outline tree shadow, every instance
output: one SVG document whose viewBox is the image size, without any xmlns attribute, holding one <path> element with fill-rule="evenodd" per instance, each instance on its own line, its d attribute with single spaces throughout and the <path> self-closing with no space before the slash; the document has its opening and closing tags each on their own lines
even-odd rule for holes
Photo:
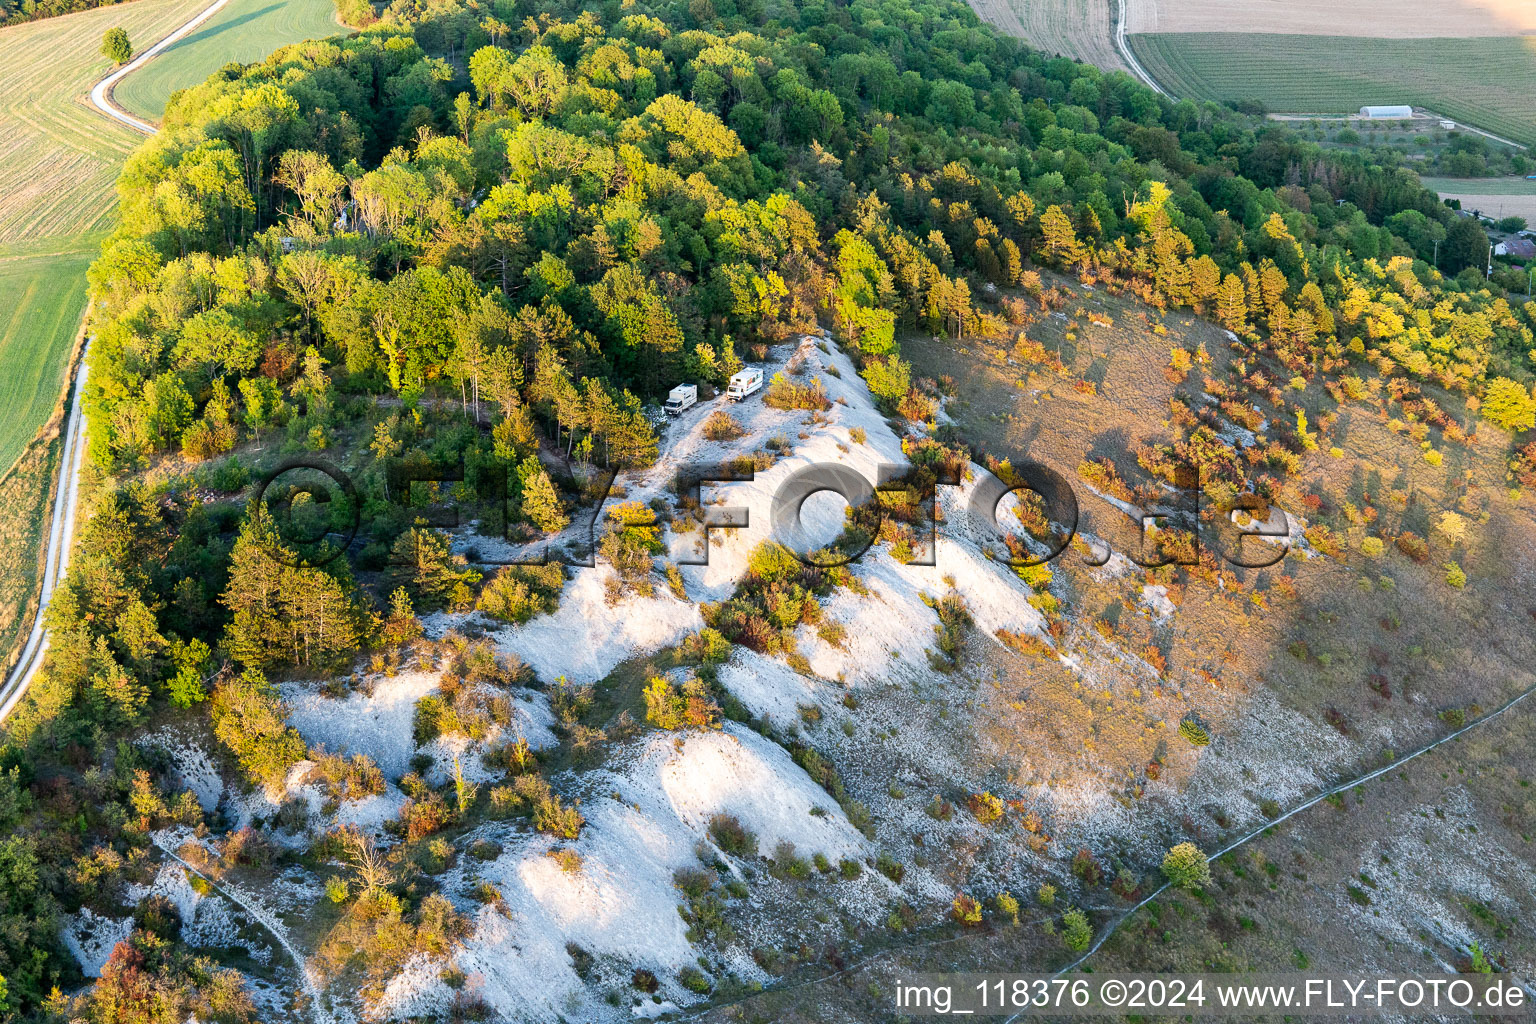
<svg viewBox="0 0 1536 1024">
<path fill-rule="evenodd" d="M 161 54 L 162 56 L 179 48 L 208 39 L 214 38 L 227 31 L 237 28 L 282 8 L 282 3 L 273 3 L 259 9 L 245 13 L 231 20 L 212 25 L 208 25 L 178 41 Z"/>
</svg>

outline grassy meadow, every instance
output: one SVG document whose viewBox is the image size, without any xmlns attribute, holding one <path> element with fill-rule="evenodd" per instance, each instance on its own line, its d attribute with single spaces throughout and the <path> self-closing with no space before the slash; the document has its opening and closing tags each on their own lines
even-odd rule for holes
<svg viewBox="0 0 1536 1024">
<path fill-rule="evenodd" d="M 332 0 L 232 0 L 214 17 L 128 77 L 114 91 L 114 101 L 135 116 L 159 120 L 173 91 L 198 83 L 230 62 L 247 63 L 258 61 L 280 47 L 305 40 L 328 37 L 348 30 L 336 22 Z"/>
<path fill-rule="evenodd" d="M 97 52 L 103 31 L 117 24 L 125 28 L 137 47 L 162 37 L 198 10 L 202 0 L 141 0 L 133 4 L 89 11 L 0 30 L 0 249 L 0 473 L 9 468 L 46 420 L 62 388 L 66 357 L 84 309 L 84 271 L 112 223 L 115 200 L 114 184 L 121 162 L 143 136 L 102 116 L 85 102 L 90 88 L 111 64 Z"/>
<path fill-rule="evenodd" d="M 85 274 L 95 250 L 29 253 L 23 249 L 10 253 L 0 248 L 0 338 L 0 407 L 6 414 L 0 425 L 0 466 L 10 467 L 53 409 L 61 391 L 71 342 L 78 329 L 85 302 Z"/>
<path fill-rule="evenodd" d="M 1272 111 L 1314 113 L 1352 112 L 1367 104 L 1413 104 L 1525 144 L 1536 144 L 1536 37 L 1402 38 L 1202 32 L 1128 35 L 1130 48 L 1154 78 L 1176 96 L 1212 100 L 1260 100 Z"/>
<path fill-rule="evenodd" d="M 1444 194 L 1473 193 L 1490 196 L 1498 195 L 1509 196 L 1536 196 L 1536 181 L 1519 177 L 1479 178 L 1459 178 L 1421 177 L 1421 182 L 1425 187 Z"/>
</svg>

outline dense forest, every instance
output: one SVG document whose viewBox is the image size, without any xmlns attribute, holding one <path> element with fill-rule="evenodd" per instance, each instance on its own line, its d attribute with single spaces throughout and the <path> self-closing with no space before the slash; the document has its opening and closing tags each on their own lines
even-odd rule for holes
<svg viewBox="0 0 1536 1024">
<path fill-rule="evenodd" d="M 1169 103 L 1126 76 L 1038 54 L 984 26 L 961 2 L 706 0 L 580 4 L 400 0 L 352 38 L 300 44 L 174 96 L 162 132 L 132 155 L 118 184 L 123 220 L 90 273 L 89 459 L 99 491 L 68 576 L 49 610 L 49 662 L 7 726 L 0 773 L 0 1019 L 242 1020 L 252 1011 L 230 979 L 178 946 L 172 929 L 145 922 L 87 996 L 59 996 L 80 974 L 56 936 L 60 916 L 144 868 L 151 830 L 170 822 L 209 823 L 188 795 L 169 791 L 167 766 L 124 740 L 152 717 L 206 720 L 250 781 L 277 779 L 306 749 L 281 716 L 274 673 L 325 673 L 410 636 L 413 612 L 486 603 L 487 581 L 389 493 L 394 466 L 465 467 L 466 481 L 505 479 L 511 498 L 491 527 L 523 540 L 551 535 L 569 523 L 595 468 L 649 464 L 659 447 L 649 411 L 675 382 L 716 385 L 771 344 L 823 324 L 855 355 L 874 396 L 891 415 L 928 408 L 899 349 L 903 334 L 1020 336 L 1019 296 L 1039 289 L 1041 267 L 1220 320 L 1256 369 L 1219 394 L 1225 409 L 1279 400 L 1272 366 L 1304 381 L 1321 374 L 1341 404 L 1384 382 L 1449 444 L 1476 427 L 1447 412 L 1449 396 L 1506 428 L 1531 427 L 1535 312 L 1481 275 L 1488 242 L 1477 222 L 1447 209 L 1408 171 L 1321 149 L 1284 128 L 1211 104 Z M 279 453 L 327 455 L 358 480 L 357 496 L 324 514 L 362 523 L 342 557 L 296 557 L 262 505 L 246 506 L 252 463 Z M 1304 422 L 1244 462 L 1192 423 L 1183 455 L 1210 463 L 1230 489 L 1262 488 L 1307 446 Z M 404 899 L 403 912 L 425 929 L 432 901 Z"/>
</svg>

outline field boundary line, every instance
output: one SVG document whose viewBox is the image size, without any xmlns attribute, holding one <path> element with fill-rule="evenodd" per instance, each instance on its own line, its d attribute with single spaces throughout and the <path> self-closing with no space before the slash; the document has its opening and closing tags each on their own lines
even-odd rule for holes
<svg viewBox="0 0 1536 1024">
<path fill-rule="evenodd" d="M 144 65 L 208 20 L 225 6 L 230 0 L 215 0 L 210 5 L 124 65 L 97 82 L 90 92 L 90 100 L 97 109 L 108 116 L 146 135 L 153 135 L 157 130 L 156 126 L 135 117 L 114 103 L 111 96 L 112 89 L 126 76 Z"/>
<path fill-rule="evenodd" d="M 1117 0 L 1118 12 L 1113 39 L 1114 45 L 1121 58 L 1137 77 L 1161 96 L 1172 101 L 1176 101 L 1175 97 L 1161 86 L 1140 63 L 1131 51 L 1126 41 L 1126 30 L 1129 0 Z"/>
</svg>

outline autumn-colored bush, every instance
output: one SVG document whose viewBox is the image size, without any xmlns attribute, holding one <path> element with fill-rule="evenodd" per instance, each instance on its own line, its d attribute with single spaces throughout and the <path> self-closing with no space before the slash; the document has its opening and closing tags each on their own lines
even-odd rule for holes
<svg viewBox="0 0 1536 1024">
<path fill-rule="evenodd" d="M 1429 556 L 1429 547 L 1426 541 L 1411 531 L 1405 530 L 1397 535 L 1395 543 L 1399 550 L 1414 561 L 1421 563 L 1427 560 Z"/>
<path fill-rule="evenodd" d="M 765 395 L 764 402 L 771 407 L 783 409 L 800 409 L 824 411 L 831 408 L 831 402 L 819 378 L 812 378 L 808 383 L 802 384 L 794 382 L 782 373 L 776 373 L 772 379 Z"/>
<path fill-rule="evenodd" d="M 980 904 L 969 896 L 961 894 L 955 897 L 952 903 L 951 914 L 955 921 L 965 926 L 975 926 L 980 924 L 982 919 L 982 912 Z"/>
<path fill-rule="evenodd" d="M 967 808 L 980 824 L 991 824 L 1001 819 L 1004 813 L 1004 806 L 1003 801 L 989 792 L 972 793 L 967 800 Z"/>
<path fill-rule="evenodd" d="M 706 684 L 696 677 L 688 679 L 679 687 L 658 676 L 652 678 L 645 691 L 647 721 L 663 730 L 706 729 L 718 729 L 720 725 L 720 708 L 708 691 Z"/>
<path fill-rule="evenodd" d="M 702 428 L 704 437 L 712 441 L 727 441 L 736 439 L 744 436 L 746 432 L 739 422 L 727 412 L 723 410 L 717 410 L 707 418 Z"/>
<path fill-rule="evenodd" d="M 1092 853 L 1086 848 L 1081 848 L 1074 854 L 1071 864 L 1072 873 L 1089 886 L 1097 885 L 1103 878 L 1103 869 Z"/>
</svg>

